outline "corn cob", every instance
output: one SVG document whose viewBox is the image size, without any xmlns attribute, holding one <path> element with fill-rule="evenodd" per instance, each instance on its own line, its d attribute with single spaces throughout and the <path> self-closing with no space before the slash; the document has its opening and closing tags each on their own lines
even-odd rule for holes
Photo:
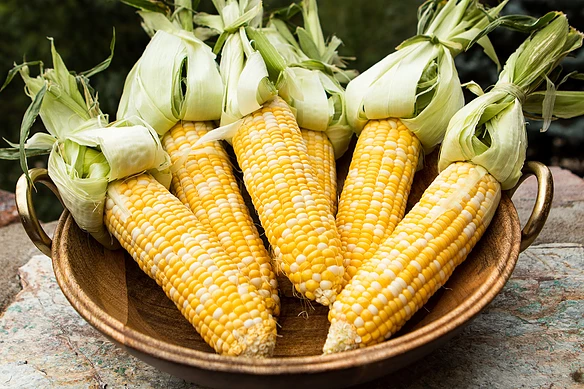
<svg viewBox="0 0 584 389">
<path fill-rule="evenodd" d="M 336 220 L 344 255 L 345 275 L 344 280 L 345 284 L 355 275 L 362 262 L 371 258 L 382 243 L 389 237 L 404 214 L 407 200 L 421 151 L 420 140 L 398 119 L 370 120 L 364 128 L 357 142 L 339 202 L 339 209 Z"/>
<path fill-rule="evenodd" d="M 340 290 L 343 273 L 342 258 L 340 251 L 340 243 L 329 201 L 323 196 L 299 129 L 294 116 L 288 105 L 280 97 L 275 97 L 260 109 L 244 118 L 232 140 L 233 147 L 240 166 L 244 173 L 244 180 L 274 253 L 279 262 L 279 266 L 301 294 L 324 305 L 331 304 Z"/>
<path fill-rule="evenodd" d="M 198 143 L 221 139 L 230 139 L 240 167 L 243 172 L 244 183 L 258 214 L 279 269 L 283 271 L 301 295 L 325 305 L 331 304 L 340 290 L 344 271 L 339 238 L 330 204 L 317 180 L 316 170 L 312 165 L 296 119 L 289 105 L 279 97 L 275 96 L 278 90 L 270 78 L 285 65 L 269 66 L 256 48 L 266 42 L 260 35 L 254 33 L 261 25 L 262 2 L 258 1 L 240 3 L 236 0 L 214 3 L 219 15 L 212 24 L 209 17 L 195 17 L 195 22 L 219 32 L 225 38 L 214 48 L 221 51 L 220 70 L 225 88 L 220 127 L 201 138 Z M 326 123 L 331 121 L 327 115 Z"/>
<path fill-rule="evenodd" d="M 187 205 L 208 231 L 213 231 L 220 240 L 224 250 L 235 260 L 243 278 L 258 288 L 258 292 L 265 300 L 269 312 L 274 315 L 279 315 L 279 301 L 277 283 L 271 264 L 270 256 L 265 248 L 240 192 L 238 183 L 232 171 L 232 167 L 229 157 L 220 143 L 215 141 L 195 147 L 196 142 L 213 127 L 212 122 L 183 122 L 177 124 L 162 137 L 163 147 L 169 154 L 174 165 L 171 189 L 183 204 Z"/>
<path fill-rule="evenodd" d="M 320 187 L 324 192 L 324 196 L 330 201 L 331 213 L 334 215 L 337 209 L 337 182 L 335 156 L 333 147 L 325 132 L 301 129 L 302 136 L 307 148 L 308 155 L 310 159 L 311 164 L 315 170 Z"/>
<path fill-rule="evenodd" d="M 144 272 L 155 280 L 211 347 L 219 353 L 227 355 L 265 357 L 270 356 L 275 345 L 276 323 L 252 284 L 239 284 L 238 268 L 224 251 L 215 237 L 207 233 L 205 228 L 184 205 L 148 174 L 144 174 L 123 180 L 112 182 L 109 186 L 104 220 L 107 228 L 136 261 Z"/>
<path fill-rule="evenodd" d="M 464 260 L 478 241 L 491 221 L 499 202 L 501 192 L 500 183 L 482 167 L 465 161 L 451 165 L 440 174 L 424 193 L 421 199 L 397 226 L 390 238 L 385 241 L 371 260 L 363 264 L 338 297 L 329 313 L 331 327 L 324 348 L 325 353 L 338 352 L 379 343 L 399 330 L 404 324 L 447 280 L 456 266 Z"/>
</svg>

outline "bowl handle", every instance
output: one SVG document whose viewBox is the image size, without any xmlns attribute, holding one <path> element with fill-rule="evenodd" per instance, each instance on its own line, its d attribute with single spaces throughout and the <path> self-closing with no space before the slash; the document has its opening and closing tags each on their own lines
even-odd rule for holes
<svg viewBox="0 0 584 389">
<path fill-rule="evenodd" d="M 554 187 L 553 184 L 553 178 L 550 169 L 542 163 L 534 161 L 527 161 L 524 165 L 522 171 L 523 174 L 517 184 L 507 192 L 511 198 L 516 190 L 526 179 L 532 175 L 536 177 L 538 188 L 537 195 L 534 207 L 528 220 L 522 230 L 521 235 L 521 239 L 520 250 L 521 252 L 528 248 L 535 240 L 541 231 L 548 217 L 552 204 Z"/>
<path fill-rule="evenodd" d="M 17 210 L 18 210 L 22 224 L 28 236 L 36 247 L 47 256 L 51 257 L 51 252 L 52 240 L 43 229 L 38 219 L 33 205 L 32 196 L 32 191 L 35 183 L 41 183 L 50 189 L 57 197 L 62 204 L 62 201 L 57 188 L 49 176 L 46 169 L 38 168 L 29 169 L 30 182 L 23 173 L 17 182 L 15 194 Z"/>
</svg>

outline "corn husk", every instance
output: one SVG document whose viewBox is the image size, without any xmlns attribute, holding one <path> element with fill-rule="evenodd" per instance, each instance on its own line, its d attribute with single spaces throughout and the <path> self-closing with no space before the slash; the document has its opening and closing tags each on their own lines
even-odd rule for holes
<svg viewBox="0 0 584 389">
<path fill-rule="evenodd" d="M 237 129 L 239 120 L 258 109 L 276 94 L 275 86 L 269 79 L 266 65 L 261 55 L 253 48 L 246 31 L 246 26 L 260 26 L 263 8 L 260 0 L 226 0 L 213 0 L 218 15 L 199 13 L 194 16 L 195 23 L 220 34 L 213 52 L 221 53 L 220 72 L 224 87 L 224 95 L 221 110 L 221 130 L 209 132 L 209 138 L 204 141 L 225 137 L 229 139 Z"/>
<path fill-rule="evenodd" d="M 338 158 L 344 154 L 354 133 L 347 122 L 345 111 L 345 93 L 338 79 L 348 81 L 356 75 L 354 71 L 345 69 L 345 63 L 336 50 L 342 41 L 334 36 L 326 43 L 319 20 L 316 0 L 307 0 L 302 3 L 301 9 L 305 26 L 296 28 L 297 40 L 282 20 L 272 18 L 267 27 L 260 30 L 247 29 L 266 62 L 272 80 L 278 89 L 278 93 L 293 109 L 299 126 L 309 130 L 326 132 L 335 152 L 335 157 Z"/>
<path fill-rule="evenodd" d="M 548 77 L 566 55 L 582 45 L 582 34 L 570 27 L 565 16 L 557 11 L 542 17 L 546 25 L 536 31 L 510 56 L 493 89 L 470 102 L 453 117 L 449 124 L 440 154 L 439 169 L 443 171 L 449 164 L 459 161 L 470 161 L 487 169 L 502 185 L 502 189 L 508 189 L 516 185 L 521 175 L 521 170 L 526 156 L 527 140 L 523 102 L 529 101 L 529 109 L 543 114 L 544 128 L 549 124 L 554 113 L 559 117 L 571 117 L 582 114 L 582 101 L 576 104 L 577 96 L 584 97 L 582 94 L 573 95 L 568 100 L 566 93 L 558 94 L 553 84 Z M 545 83 L 545 92 L 536 90 Z"/>
<path fill-rule="evenodd" d="M 399 118 L 420 140 L 426 152 L 432 150 L 442 139 L 450 119 L 464 104 L 463 94 L 454 62 L 454 57 L 468 48 L 470 44 L 502 9 L 507 1 L 489 10 L 484 10 L 476 0 L 451 0 L 446 2 L 428 1 L 419 9 L 418 35 L 402 43 L 395 52 L 389 55 L 350 82 L 347 87 L 346 94 L 348 123 L 359 134 L 369 119 Z M 477 42 L 483 47 L 488 56 L 498 63 L 493 47 L 486 36 L 482 36 Z"/>
<path fill-rule="evenodd" d="M 108 124 L 108 117 L 101 112 L 86 77 L 71 75 L 51 40 L 51 50 L 54 68 L 41 69 L 41 75 L 31 78 L 28 65 L 16 66 L 26 84 L 26 91 L 33 101 L 23 121 L 29 127 L 23 126 L 20 142 L 17 146 L 22 158 L 26 159 L 29 150 L 41 150 L 49 152 L 48 173 L 58 189 L 64 205 L 69 211 L 80 228 L 89 233 L 106 247 L 115 247 L 116 243 L 103 226 L 103 210 L 108 182 L 150 170 L 158 171 L 163 181 L 169 181 L 165 173 L 169 167 L 169 157 L 163 150 L 156 132 L 138 117 Z M 38 133 L 28 138 L 29 128 L 39 115 L 48 133 Z"/>
<path fill-rule="evenodd" d="M 221 116 L 221 111 L 223 96 L 223 82 L 213 53 L 209 47 L 192 32 L 186 30 L 177 22 L 171 22 L 163 13 L 142 11 L 141 15 L 146 29 L 155 32 L 145 51 L 127 76 L 117 113 L 117 119 L 125 119 L 136 116 L 148 123 L 162 136 L 180 120 L 196 121 L 219 120 Z"/>
</svg>

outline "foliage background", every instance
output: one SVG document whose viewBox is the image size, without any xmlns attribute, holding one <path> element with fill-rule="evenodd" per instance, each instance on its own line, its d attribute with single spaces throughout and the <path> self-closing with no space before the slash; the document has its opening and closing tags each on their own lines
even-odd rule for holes
<svg viewBox="0 0 584 389">
<path fill-rule="evenodd" d="M 24 57 L 28 60 L 42 60 L 47 66 L 51 66 L 48 37 L 53 37 L 57 47 L 70 70 L 79 71 L 90 69 L 108 56 L 112 30 L 116 29 L 116 45 L 114 59 L 108 70 L 93 77 L 92 84 L 98 92 L 102 110 L 113 119 L 126 75 L 148 42 L 148 38 L 140 26 L 140 19 L 133 9 L 115 0 L 0 0 L 0 77 L 2 81 L 14 63 L 21 63 Z M 340 54 L 357 57 L 352 66 L 362 72 L 392 51 L 402 41 L 416 33 L 416 10 L 423 0 L 377 0 L 361 1 L 339 0 L 319 0 L 319 6 L 323 28 L 327 36 L 334 33 L 345 42 Z M 529 158 L 551 165 L 559 165 L 570 169 L 580 175 L 584 175 L 584 120 L 579 119 L 554 123 L 546 134 L 539 133 L 540 123 L 529 123 Z M 0 95 L 0 137 L 17 142 L 20 123 L 30 100 L 23 92 L 23 82 L 16 78 Z M 511 0 L 503 13 L 524 13 L 539 17 L 549 10 L 558 9 L 564 11 L 577 29 L 584 30 L 584 0 Z M 474 80 L 485 88 L 497 80 L 496 69 L 477 47 L 458 57 L 457 64 L 462 82 Z M 526 36 L 508 31 L 497 30 L 490 36 L 503 63 Z M 57 218 L 61 211 L 60 205 L 48 192 L 41 189 L 35 202 L 40 219 L 47 221 Z M 21 172 L 18 161 L 0 161 L 0 189 L 12 191 Z M 584 49 L 566 62 L 566 70 L 584 70 Z M 265 9 L 286 6 L 290 1 L 278 0 L 264 0 Z M 31 159 L 30 166 L 46 166 L 46 157 Z M 203 0 L 199 9 L 212 12 L 211 1 Z M 35 124 L 33 132 L 42 130 L 40 121 Z M 565 87 L 580 89 L 583 85 L 573 84 Z M 486 4 L 495 5 L 497 0 L 483 0 Z"/>
</svg>

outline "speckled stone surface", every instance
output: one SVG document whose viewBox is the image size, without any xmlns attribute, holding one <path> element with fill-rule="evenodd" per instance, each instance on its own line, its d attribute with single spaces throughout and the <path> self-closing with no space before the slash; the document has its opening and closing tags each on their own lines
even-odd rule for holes
<svg viewBox="0 0 584 389">
<path fill-rule="evenodd" d="M 439 350 L 396 374 L 359 386 L 358 389 L 418 388 L 584 388 L 584 180 L 560 169 L 553 169 L 556 186 L 554 206 L 547 224 L 535 244 L 522 254 L 511 279 L 491 304 L 461 333 Z M 134 358 L 112 344 L 83 320 L 71 307 L 56 284 L 49 258 L 29 249 L 20 251 L 18 260 L 26 264 L 19 269 L 21 290 L 0 316 L 0 388 L 105 388 L 131 387 L 148 388 L 199 388 L 155 369 Z M 535 186 L 527 182 L 515 195 L 514 200 L 523 221 L 528 217 L 535 194 Z M 25 234 L 12 233 L 12 246 L 27 245 Z M 0 229 L 0 245 L 6 245 L 4 231 L 12 226 Z M 5 266 L 8 258 L 0 259 L 0 267 Z"/>
<path fill-rule="evenodd" d="M 43 388 L 56 387 L 79 388 L 117 388 L 126 386 L 140 388 L 177 388 L 196 387 L 157 370 L 127 354 L 110 342 L 80 317 L 70 305 L 60 290 L 54 276 L 50 258 L 39 254 L 32 257 L 26 265 L 20 268 L 19 273 L 23 289 L 0 318 L 0 388 Z"/>
<path fill-rule="evenodd" d="M 14 194 L 0 189 L 0 227 L 16 222 L 19 218 L 18 213 L 16 206 Z"/>
</svg>

